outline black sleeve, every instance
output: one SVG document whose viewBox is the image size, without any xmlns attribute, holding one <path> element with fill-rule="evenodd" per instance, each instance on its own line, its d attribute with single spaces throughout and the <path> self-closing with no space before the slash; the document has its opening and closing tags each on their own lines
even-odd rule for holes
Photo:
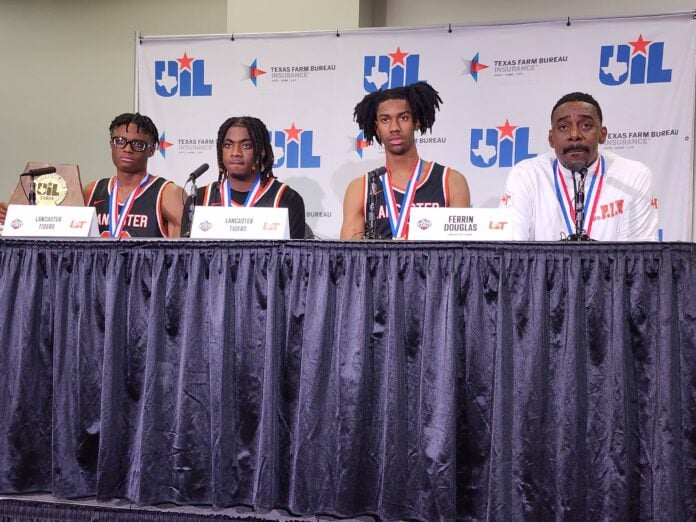
<svg viewBox="0 0 696 522">
<path fill-rule="evenodd" d="M 203 205 L 206 186 L 197 188 L 196 193 L 196 205 L 198 206 Z"/>
<path fill-rule="evenodd" d="M 291 239 L 303 239 L 305 236 L 305 208 L 303 198 L 294 190 L 288 186 L 282 195 L 279 203 L 279 207 L 288 209 L 290 236 Z"/>
</svg>

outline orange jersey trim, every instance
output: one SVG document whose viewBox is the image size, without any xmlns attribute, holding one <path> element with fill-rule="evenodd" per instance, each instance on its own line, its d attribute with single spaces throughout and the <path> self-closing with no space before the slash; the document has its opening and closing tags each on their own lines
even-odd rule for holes
<svg viewBox="0 0 696 522">
<path fill-rule="evenodd" d="M 159 228 L 162 235 L 167 238 L 169 237 L 168 230 L 168 224 L 163 215 L 161 207 L 162 207 L 162 201 L 163 195 L 165 188 L 173 181 L 166 181 L 161 187 L 158 193 L 156 205 L 156 214 Z"/>
<path fill-rule="evenodd" d="M 450 168 L 445 166 L 445 170 L 443 176 L 443 191 L 445 202 L 446 207 L 450 207 L 450 199 L 449 182 Z"/>
<path fill-rule="evenodd" d="M 274 201 L 274 206 L 275 208 L 279 208 L 280 200 L 283 194 L 287 188 L 288 186 L 287 184 L 281 183 L 281 187 L 279 189 Z"/>
</svg>

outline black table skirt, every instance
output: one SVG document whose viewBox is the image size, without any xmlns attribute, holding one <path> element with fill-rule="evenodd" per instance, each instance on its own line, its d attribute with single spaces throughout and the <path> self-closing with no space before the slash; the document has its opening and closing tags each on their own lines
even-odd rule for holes
<svg viewBox="0 0 696 522">
<path fill-rule="evenodd" d="M 264 509 L 283 508 L 297 514 L 376 515 L 386 519 L 610 520 L 629 519 L 682 520 L 696 518 L 696 246 L 684 243 L 649 244 L 320 242 L 66 241 L 0 240 L 0 493 L 46 492 L 59 497 L 127 498 L 142 504 L 169 502 L 223 507 L 244 504 Z"/>
</svg>

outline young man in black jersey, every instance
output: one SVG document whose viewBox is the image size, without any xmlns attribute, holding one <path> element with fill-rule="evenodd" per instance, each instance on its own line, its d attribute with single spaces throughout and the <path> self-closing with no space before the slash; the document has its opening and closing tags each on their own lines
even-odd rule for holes
<svg viewBox="0 0 696 522">
<path fill-rule="evenodd" d="M 112 158 L 116 171 L 116 176 L 91 182 L 84 190 L 85 203 L 96 208 L 99 227 L 102 237 L 179 237 L 185 197 L 181 188 L 172 182 L 148 172 L 147 167 L 148 160 L 155 152 L 159 144 L 159 134 L 155 125 L 149 117 L 136 113 L 125 113 L 116 117 L 109 126 Z"/>
<path fill-rule="evenodd" d="M 288 209 L 290 236 L 293 240 L 305 238 L 305 209 L 302 197 L 294 190 L 274 177 L 272 170 L 274 156 L 268 130 L 260 119 L 248 116 L 228 118 L 219 128 L 217 140 L 217 152 L 219 175 L 219 180 L 197 190 L 196 205 L 218 206 L 280 207 Z"/>
<path fill-rule="evenodd" d="M 117 172 L 113 177 L 93 181 L 84 188 L 85 205 L 95 206 L 99 230 L 103 237 L 179 237 L 184 197 L 182 189 L 172 182 L 147 172 L 148 159 L 156 152 L 159 142 L 157 128 L 149 117 L 136 113 L 125 113 L 116 117 L 109 126 L 112 160 Z M 6 211 L 6 203 L 0 203 L 0 223 L 4 222 Z"/>
<path fill-rule="evenodd" d="M 379 91 L 366 95 L 355 107 L 354 116 L 368 143 L 375 141 L 384 146 L 386 161 L 386 172 L 379 177 L 380 189 L 377 198 L 376 236 L 385 239 L 393 238 L 406 239 L 408 232 L 408 215 L 412 206 L 470 207 L 470 197 L 468 185 L 463 175 L 457 171 L 433 162 L 420 160 L 416 145 L 415 132 L 419 130 L 423 134 L 432 127 L 441 100 L 437 92 L 424 81 L 407 86 Z M 365 232 L 368 179 L 365 175 L 351 181 L 346 191 L 343 208 L 343 222 L 341 230 L 341 239 L 361 239 Z M 411 200 L 405 210 L 402 205 L 404 199 Z"/>
</svg>

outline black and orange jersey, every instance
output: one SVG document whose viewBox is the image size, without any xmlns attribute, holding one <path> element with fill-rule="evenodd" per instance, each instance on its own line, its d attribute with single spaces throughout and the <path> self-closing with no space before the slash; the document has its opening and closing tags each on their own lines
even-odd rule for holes
<svg viewBox="0 0 696 522">
<path fill-rule="evenodd" d="M 161 177 L 150 175 L 150 179 L 137 195 L 129 213 L 125 218 L 126 222 L 120 237 L 168 237 L 168 229 L 167 224 L 162 214 L 161 207 L 164 189 L 171 181 Z M 97 181 L 88 199 L 88 205 L 96 208 L 99 231 L 103 237 L 109 237 L 109 198 L 116 180 L 116 176 L 109 178 L 104 178 Z M 123 211 L 123 205 L 119 204 L 119 211 Z"/>
<path fill-rule="evenodd" d="M 417 185 L 412 207 L 445 207 L 449 206 L 448 180 L 450 169 L 432 161 L 427 172 L 421 175 Z M 379 190 L 376 195 L 376 234 L 378 238 L 389 239 L 393 237 L 388 215 L 382 181 L 383 176 L 388 175 L 385 173 L 380 176 Z M 369 183 L 368 176 L 366 173 L 363 178 L 363 213 L 366 217 L 366 211 L 368 204 L 368 191 Z M 393 187 L 393 191 L 396 204 L 400 212 L 406 188 Z"/>
<path fill-rule="evenodd" d="M 253 207 L 264 207 L 287 208 L 291 239 L 303 239 L 305 235 L 305 211 L 304 202 L 301 196 L 287 184 L 281 182 L 276 178 L 272 178 L 262 189 Z M 196 204 L 204 206 L 222 206 L 222 200 L 220 190 L 220 182 L 216 181 L 200 188 L 196 191 Z M 246 200 L 248 193 L 232 190 L 232 201 L 237 205 L 242 206 Z"/>
</svg>

